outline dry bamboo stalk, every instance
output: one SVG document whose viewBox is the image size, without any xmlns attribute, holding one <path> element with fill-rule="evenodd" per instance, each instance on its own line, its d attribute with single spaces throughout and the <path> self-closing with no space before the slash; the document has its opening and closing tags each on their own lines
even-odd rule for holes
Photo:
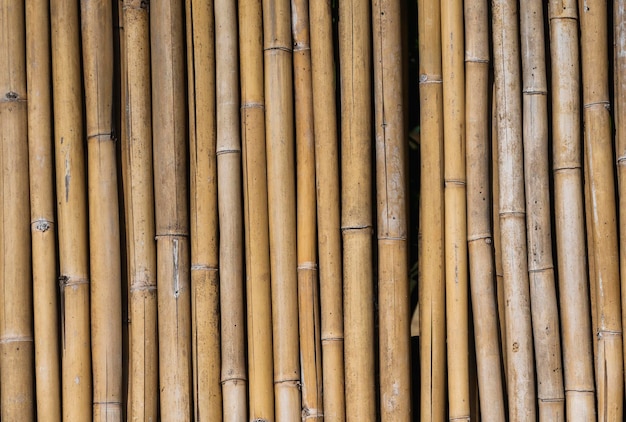
<svg viewBox="0 0 626 422">
<path fill-rule="evenodd" d="M 37 414 L 44 415 L 51 422 L 59 422 L 61 418 L 60 365 L 56 272 L 57 249 L 56 244 L 56 225 L 54 219 L 54 177 L 51 91 L 49 2 L 45 0 L 30 0 L 25 2 L 26 26 L 30 29 L 26 33 L 27 73 L 29 172 L 30 178 L 31 228 L 33 284 L 33 297 L 35 344 L 35 371 L 37 406 Z"/>
<path fill-rule="evenodd" d="M 471 297 L 475 343 L 480 410 L 485 420 L 505 420 L 505 415 L 498 324 L 498 309 L 493 250 L 493 240 L 491 226 L 491 192 L 489 176 L 490 151 L 489 134 L 491 114 L 489 108 L 489 63 L 488 4 L 486 0 L 465 1 L 465 44 L 466 80 L 465 88 L 466 116 L 467 227 Z"/>
<path fill-rule="evenodd" d="M 88 241 L 87 234 L 86 181 L 83 145 L 82 108 L 78 5 L 75 1 L 55 0 L 51 2 L 51 26 L 55 144 L 57 206 L 59 246 L 61 301 L 62 403 L 63 421 L 90 421 L 92 416 L 92 400 L 90 334 Z"/>
<path fill-rule="evenodd" d="M 584 193 L 585 225 L 587 244 L 587 248 L 586 252 L 588 263 L 589 300 L 591 304 L 591 330 L 593 338 L 598 331 L 597 295 L 597 283 L 595 267 L 596 267 L 595 258 L 595 248 L 593 238 L 591 212 L 591 198 L 589 177 L 588 160 L 583 152 L 584 162 L 583 166 L 584 176 Z M 594 362 L 598 355 L 598 342 L 593 340 L 593 354 L 591 358 Z M 596 385 L 597 388 L 597 380 Z"/>
<path fill-rule="evenodd" d="M 549 180 L 548 145 L 548 109 L 543 10 L 543 2 L 539 0 L 521 2 L 520 11 L 520 19 L 522 54 L 523 92 L 523 142 L 525 186 L 527 217 L 528 267 L 529 272 L 533 331 L 533 337 L 537 358 L 536 365 L 538 404 L 538 416 L 540 421 L 565 421 L 564 394 L 558 312 L 552 251 Z"/>
<path fill-rule="evenodd" d="M 0 242 L 2 246 L 2 272 L 0 280 L 2 295 L 0 322 L 0 381 L 2 388 L 0 395 L 1 416 L 3 420 L 35 420 L 33 319 L 30 218 L 28 159 L 28 111 L 26 79 L 26 39 L 24 2 L 9 1 L 0 2 L 0 52 L 1 61 L 0 68 L 0 162 L 2 166 L 0 181 L 3 204 Z"/>
<path fill-rule="evenodd" d="M 363 421 L 376 420 L 376 410 L 374 344 L 373 285 L 372 251 L 371 130 L 370 20 L 370 8 L 367 2 L 348 0 L 339 2 L 339 41 L 341 96 L 341 186 L 344 286 L 345 375 L 346 409 L 347 421 Z"/>
<path fill-rule="evenodd" d="M 246 256 L 246 269 L 248 353 L 249 403 L 249 419 L 274 421 L 274 411 L 271 295 L 270 288 L 269 235 L 268 228 L 265 129 L 265 110 L 263 89 L 262 20 L 261 0 L 241 0 L 239 4 L 239 54 L 241 66 L 240 76 L 241 96 L 241 114 L 244 192 L 244 217 Z"/>
<path fill-rule="evenodd" d="M 152 107 L 155 189 L 155 210 L 157 249 L 158 316 L 160 395 L 160 415 L 163 420 L 188 421 L 192 419 L 192 364 L 190 282 L 190 262 L 189 239 L 186 130 L 186 118 L 185 111 L 183 5 L 181 1 L 155 1 L 150 8 L 151 35 Z"/>
<path fill-rule="evenodd" d="M 374 64 L 377 212 L 379 335 L 380 377 L 380 405 L 382 421 L 411 421 L 410 340 L 410 309 L 409 296 L 407 234 L 406 139 L 404 115 L 404 101 L 402 60 L 401 2 L 397 0 L 373 0 L 372 5 L 374 47 L 373 52 Z"/>
<path fill-rule="evenodd" d="M 446 415 L 446 343 L 444 258 L 443 183 L 443 123 L 440 12 L 439 1 L 418 1 L 418 17 L 420 68 L 419 72 L 420 106 L 420 136 L 421 164 L 420 201 L 422 236 L 420 252 L 420 271 L 422 283 L 419 284 L 421 397 L 420 402 L 420 421 L 443 421 Z"/>
<path fill-rule="evenodd" d="M 245 322 L 243 274 L 243 227 L 241 195 L 242 190 L 241 169 L 241 143 L 240 136 L 238 60 L 237 17 L 236 2 L 229 0 L 214 0 L 214 14 L 219 17 L 215 29 L 217 140 L 216 149 L 217 159 L 218 203 L 220 238 L 219 251 L 221 339 L 221 350 L 222 354 L 221 375 L 223 402 L 223 418 L 227 421 L 239 421 L 247 419 L 247 385 L 245 355 Z"/>
<path fill-rule="evenodd" d="M 336 106 L 335 97 L 335 71 L 333 53 L 332 15 L 330 2 L 309 1 L 314 119 L 315 139 L 315 161 L 316 169 L 318 245 L 320 288 L 322 360 L 324 403 L 324 416 L 329 420 L 341 422 L 345 420 L 344 367 L 344 344 L 341 241 L 340 232 L 340 203 Z"/>
<path fill-rule="evenodd" d="M 504 0 L 493 2 L 493 33 L 494 59 L 498 128 L 498 165 L 500 189 L 499 210 L 502 263 L 503 263 L 506 329 L 507 367 L 507 384 L 509 395 L 509 420 L 514 421 L 527 421 L 536 419 L 532 333 L 530 307 L 529 279 L 527 268 L 523 156 L 522 145 L 521 104 L 517 5 L 515 1 Z"/>
<path fill-rule="evenodd" d="M 296 135 L 297 203 L 297 267 L 301 366 L 302 416 L 302 420 L 323 420 L 322 381 L 318 276 L 317 261 L 315 145 L 313 106 L 308 0 L 293 0 L 292 5 L 292 28 L 294 52 L 293 57 Z"/>
</svg>

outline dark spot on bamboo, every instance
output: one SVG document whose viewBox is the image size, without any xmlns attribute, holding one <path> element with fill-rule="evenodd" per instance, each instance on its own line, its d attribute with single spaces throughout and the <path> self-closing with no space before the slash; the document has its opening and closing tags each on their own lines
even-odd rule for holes
<svg viewBox="0 0 626 422">
<path fill-rule="evenodd" d="M 19 96 L 16 92 L 10 91 L 6 93 L 6 97 L 8 100 L 13 101 L 17 100 Z"/>
<path fill-rule="evenodd" d="M 140 3 L 140 8 L 145 9 L 147 10 L 149 7 L 149 0 L 142 0 Z"/>
<path fill-rule="evenodd" d="M 519 345 L 516 341 L 515 343 L 514 341 L 512 349 L 514 353 L 519 351 Z"/>
</svg>

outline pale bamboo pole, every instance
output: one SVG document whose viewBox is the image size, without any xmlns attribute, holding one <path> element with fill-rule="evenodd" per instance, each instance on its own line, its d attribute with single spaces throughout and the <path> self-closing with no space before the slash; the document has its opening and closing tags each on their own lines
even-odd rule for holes
<svg viewBox="0 0 626 422">
<path fill-rule="evenodd" d="M 217 141 L 216 139 L 219 228 L 220 233 L 219 248 L 221 340 L 221 377 L 223 401 L 223 417 L 225 421 L 241 421 L 247 418 L 247 381 L 245 355 L 245 323 L 243 269 L 243 237 L 241 160 L 239 76 L 238 37 L 236 2 L 231 0 L 214 0 L 214 15 L 219 16 L 215 28 Z"/>
<path fill-rule="evenodd" d="M 317 195 L 318 254 L 319 260 L 321 325 L 322 361 L 324 404 L 324 416 L 329 420 L 341 422 L 345 420 L 345 387 L 343 307 L 342 267 L 340 214 L 339 166 L 336 103 L 336 72 L 333 53 L 333 39 L 331 3 L 322 1 L 309 1 L 310 26 L 315 142 L 315 155 Z"/>
<path fill-rule="evenodd" d="M 507 366 L 509 409 L 509 420 L 514 421 L 536 420 L 533 351 L 530 306 L 529 279 L 527 267 L 522 130 L 522 115 L 519 65 L 520 65 L 518 32 L 517 2 L 508 0 L 498 0 L 493 3 L 493 42 L 498 128 L 498 165 L 500 189 L 499 210 L 502 263 L 503 263 L 506 330 Z"/>
<path fill-rule="evenodd" d="M 548 145 L 548 108 L 543 9 L 543 1 L 533 0 L 520 3 L 520 20 L 522 53 L 523 105 L 523 143 L 527 225 L 528 263 L 530 286 L 533 332 L 533 338 L 535 347 L 538 403 L 538 416 L 540 421 L 565 421 L 564 395 L 558 310 L 552 252 L 549 180 Z"/>
<path fill-rule="evenodd" d="M 313 102 L 309 24 L 309 0 L 294 0 L 291 5 L 293 45 L 294 93 L 296 133 L 297 204 L 297 268 L 301 365 L 302 420 L 323 420 L 323 410 L 322 359 L 320 337 L 320 321 L 317 253 L 316 208 L 315 141 L 313 109 Z"/>
<path fill-rule="evenodd" d="M 38 414 L 43 415 L 51 422 L 59 422 L 61 417 L 60 363 L 59 346 L 59 329 L 56 276 L 57 266 L 56 226 L 54 212 L 54 179 L 51 82 L 49 1 L 45 0 L 30 0 L 25 2 L 26 26 L 30 29 L 26 32 L 27 76 L 28 120 L 31 234 L 32 249 L 33 293 L 35 357 L 35 391 L 37 399 L 36 408 Z"/>
<path fill-rule="evenodd" d="M 0 2 L 0 96 L 0 161 L 2 168 L 0 175 L 3 203 L 1 215 L 2 272 L 0 280 L 2 295 L 0 321 L 0 383 L 2 387 L 0 394 L 0 413 L 3 420 L 35 421 L 34 357 L 32 284 L 29 187 L 28 112 L 27 96 L 25 11 L 24 2 L 8 1 Z"/>
<path fill-rule="evenodd" d="M 420 198 L 422 237 L 420 252 L 420 275 L 423 282 L 419 284 L 420 356 L 420 421 L 442 421 L 446 415 L 446 340 L 444 254 L 444 240 L 443 143 L 443 98 L 441 52 L 440 7 L 439 2 L 435 0 L 418 1 L 418 32 L 419 47 L 420 133 L 421 167 Z"/>
<path fill-rule="evenodd" d="M 583 168 L 584 174 L 584 178 L 585 226 L 587 242 L 587 249 L 586 253 L 588 262 L 589 299 L 591 303 L 591 329 L 593 337 L 598 331 L 597 279 L 595 256 L 595 248 L 593 239 L 591 211 L 591 198 L 588 161 L 587 157 L 583 153 L 584 161 Z M 593 340 L 593 352 L 592 359 L 594 362 L 598 355 L 598 342 Z"/>
<path fill-rule="evenodd" d="M 596 337 L 598 353 L 596 357 L 596 371 L 598 420 L 622 420 L 624 390 L 622 328 L 615 193 L 614 186 L 612 140 L 608 77 L 607 32 L 607 2 L 589 0 L 579 3 L 581 30 L 582 76 L 585 159 L 589 173 L 591 233 L 594 251 L 596 285 L 597 327 Z"/>
<path fill-rule="evenodd" d="M 371 133 L 371 58 L 370 7 L 368 2 L 352 0 L 339 1 L 339 38 L 341 101 L 341 190 L 342 215 L 344 302 L 346 415 L 348 421 L 374 421 L 376 416 L 374 340 L 372 244 Z"/>
<path fill-rule="evenodd" d="M 491 116 L 489 105 L 490 86 L 489 81 L 489 58 L 488 5 L 486 0 L 467 1 L 464 3 L 465 27 L 465 50 L 466 82 L 465 86 L 466 120 L 467 231 L 469 258 L 469 270 L 476 357 L 477 377 L 481 413 L 485 420 L 505 420 L 500 347 L 498 327 L 498 310 L 491 223 L 491 192 L 489 172 L 490 156 L 490 146 L 489 135 Z"/>
<path fill-rule="evenodd" d="M 181 1 L 171 0 L 159 0 L 150 5 L 151 39 L 152 106 L 155 201 L 155 210 L 157 250 L 158 321 L 160 394 L 160 415 L 163 420 L 191 421 L 193 417 L 191 312 L 190 291 L 190 264 L 187 155 L 184 70 L 185 72 L 184 52 L 183 5 Z"/>
<path fill-rule="evenodd" d="M 408 271 L 407 226 L 407 187 L 406 150 L 407 138 L 404 117 L 404 103 L 402 60 L 401 2 L 397 0 L 372 0 L 375 113 L 378 269 L 378 276 L 380 403 L 381 421 L 411 421 L 410 310 Z"/>
<path fill-rule="evenodd" d="M 90 421 L 92 417 L 92 384 L 90 343 L 89 278 L 85 165 L 83 144 L 82 101 L 79 32 L 79 13 L 77 1 L 53 0 L 51 4 L 51 26 L 55 144 L 57 207 L 61 300 L 62 405 L 63 421 Z"/>
<path fill-rule="evenodd" d="M 274 420 L 273 357 L 272 350 L 272 311 L 270 281 L 269 233 L 267 191 L 265 129 L 265 112 L 263 84 L 263 54 L 262 9 L 260 0 L 240 0 L 239 4 L 239 55 L 241 66 L 240 76 L 241 96 L 241 117 L 244 195 L 244 211 L 247 307 L 249 403 L 249 420 Z"/>
</svg>

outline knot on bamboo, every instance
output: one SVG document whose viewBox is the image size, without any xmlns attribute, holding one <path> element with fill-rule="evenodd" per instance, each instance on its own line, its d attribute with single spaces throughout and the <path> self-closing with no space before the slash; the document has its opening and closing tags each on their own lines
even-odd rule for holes
<svg viewBox="0 0 626 422">
<path fill-rule="evenodd" d="M 8 91 L 5 95 L 6 102 L 7 101 L 9 102 L 14 101 L 20 101 L 21 99 L 20 95 L 16 92 L 12 91 Z"/>
<path fill-rule="evenodd" d="M 434 75 L 420 74 L 419 79 L 419 83 L 420 85 L 425 84 L 442 84 L 442 76 L 440 75 Z"/>
<path fill-rule="evenodd" d="M 50 229 L 53 223 L 52 221 L 45 219 L 39 219 L 37 220 L 36 220 L 31 223 L 36 232 L 37 231 L 38 231 L 43 233 Z"/>
</svg>

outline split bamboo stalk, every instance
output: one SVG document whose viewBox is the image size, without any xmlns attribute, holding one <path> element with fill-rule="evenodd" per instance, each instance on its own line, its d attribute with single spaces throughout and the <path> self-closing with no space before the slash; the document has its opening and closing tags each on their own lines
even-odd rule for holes
<svg viewBox="0 0 626 422">
<path fill-rule="evenodd" d="M 219 251 L 221 339 L 221 378 L 223 402 L 223 417 L 225 421 L 238 421 L 245 420 L 247 415 L 247 381 L 245 357 L 245 322 L 243 273 L 243 225 L 241 196 L 242 190 L 241 167 L 241 150 L 239 106 L 240 102 L 239 91 L 238 35 L 236 2 L 229 0 L 214 0 L 214 14 L 219 17 L 215 26 L 216 90 L 217 135 L 216 141 L 219 227 L 220 236 Z"/>
<path fill-rule="evenodd" d="M 440 6 L 437 0 L 418 2 L 419 62 L 421 175 L 420 188 L 420 210 L 422 233 L 422 248 L 420 248 L 420 272 L 422 282 L 419 286 L 420 334 L 420 421 L 440 421 L 446 418 L 446 341 L 444 255 L 444 230 L 443 211 L 444 203 L 443 180 L 443 96 L 441 58 Z"/>
<path fill-rule="evenodd" d="M 322 359 L 324 406 L 324 416 L 329 420 L 341 422 L 345 420 L 344 365 L 344 342 L 342 264 L 340 221 L 339 162 L 336 107 L 336 73 L 333 52 L 333 38 L 331 4 L 323 1 L 309 1 L 311 48 L 311 54 L 315 141 L 315 156 L 317 195 L 317 215 L 320 292 Z"/>
<path fill-rule="evenodd" d="M 218 233 L 217 184 L 215 77 L 215 42 L 213 1 L 186 0 L 186 7 L 189 135 L 190 166 L 191 294 L 193 373 L 194 419 L 220 420 L 222 416 L 222 406 L 220 344 L 220 299 L 218 269 L 219 252 Z"/>
<path fill-rule="evenodd" d="M 550 210 L 548 147 L 548 109 L 543 10 L 543 1 L 533 0 L 520 3 L 520 20 L 522 53 L 523 105 L 523 143 L 527 225 L 528 258 L 534 346 L 537 357 L 536 366 L 538 402 L 538 416 L 540 421 L 565 421 L 564 395 L 558 310 L 552 252 L 552 244 Z"/>
<path fill-rule="evenodd" d="M 62 409 L 64 421 L 90 421 L 92 416 L 92 382 L 90 342 L 89 277 L 86 192 L 85 185 L 86 179 L 83 144 L 82 103 L 79 31 L 79 13 L 77 1 L 53 0 L 51 4 L 51 26 L 55 144 L 57 207 L 61 299 Z"/>
<path fill-rule="evenodd" d="M 374 338 L 372 247 L 371 136 L 371 60 L 370 5 L 366 2 L 353 0 L 339 1 L 339 41 L 341 96 L 341 186 L 344 286 L 345 373 L 346 411 L 347 421 L 373 421 L 376 417 Z"/>
<path fill-rule="evenodd" d="M 183 5 L 181 1 L 171 0 L 152 2 L 150 7 L 151 41 L 153 147 L 155 184 L 155 209 L 157 249 L 158 319 L 159 343 L 160 413 L 162 420 L 188 421 L 192 419 L 192 357 L 190 283 L 190 271 L 188 189 L 184 69 L 184 52 Z"/>
<path fill-rule="evenodd" d="M 35 391 L 37 399 L 36 410 L 38 415 L 45 415 L 50 422 L 60 422 L 61 416 L 59 334 L 56 278 L 57 266 L 56 226 L 54 212 L 54 179 L 51 82 L 49 1 L 45 0 L 30 0 L 25 2 L 26 26 L 30 29 L 26 32 L 27 74 L 29 171 L 30 179 L 30 201 L 33 285 L 33 297 L 35 344 Z"/>
<path fill-rule="evenodd" d="M 596 334 L 598 354 L 596 358 L 596 371 L 598 420 L 622 420 L 624 387 L 622 329 L 616 210 L 613 168 L 612 134 L 609 97 L 607 43 L 607 2 L 588 0 L 579 4 L 581 29 L 582 79 L 585 158 L 589 173 L 591 232 L 594 250 L 595 272 L 596 282 L 597 330 Z"/>
<path fill-rule="evenodd" d="M 532 333 L 530 307 L 529 278 L 527 268 L 523 157 L 522 138 L 522 113 L 519 64 L 520 66 L 518 32 L 517 2 L 508 0 L 493 2 L 493 34 L 495 81 L 497 102 L 498 138 L 498 165 L 500 189 L 499 196 L 499 210 L 502 264 L 503 262 L 506 330 L 506 339 L 508 376 L 509 417 L 510 421 L 527 421 L 536 419 Z"/>
<path fill-rule="evenodd" d="M 491 194 L 489 168 L 490 148 L 489 135 L 491 115 L 489 107 L 489 59 L 488 4 L 486 0 L 469 1 L 465 1 L 465 50 L 466 82 L 465 86 L 466 120 L 467 235 L 468 239 L 470 286 L 475 342 L 478 390 L 479 390 L 480 410 L 485 420 L 505 420 L 505 415 L 498 324 L 498 310 L 491 223 Z"/>
<path fill-rule="evenodd" d="M 2 295 L 0 321 L 0 383 L 2 387 L 0 394 L 1 419 L 35 421 L 33 318 L 32 285 L 29 188 L 28 111 L 27 95 L 25 10 L 24 2 L 9 1 L 0 2 L 0 55 L 1 59 L 0 70 L 0 161 L 2 168 L 0 175 L 3 203 L 1 215 L 2 272 L 0 280 Z"/>
<path fill-rule="evenodd" d="M 297 266 L 301 369 L 302 413 L 302 420 L 323 420 L 322 381 L 318 275 L 317 256 L 315 164 L 315 139 L 313 113 L 313 102 L 308 0 L 294 0 L 291 5 L 293 45 L 294 49 L 293 57 L 296 135 L 297 203 Z"/>
<path fill-rule="evenodd" d="M 407 215 L 406 128 L 404 118 L 404 103 L 402 60 L 401 2 L 397 0 L 372 0 L 375 111 L 377 217 L 379 338 L 380 374 L 380 409 L 382 421 L 411 421 L 410 313 L 408 271 L 407 228 Z"/>
<path fill-rule="evenodd" d="M 248 351 L 249 405 L 249 419 L 274 421 L 273 363 L 272 344 L 272 315 L 270 281 L 270 270 L 266 162 L 265 127 L 265 111 L 263 87 L 263 56 L 262 9 L 260 0 L 242 0 L 238 2 L 239 10 L 239 54 L 241 66 L 240 76 L 241 96 L 241 117 L 244 194 L 244 217 L 246 256 L 246 271 Z"/>
<path fill-rule="evenodd" d="M 152 140 L 150 59 L 149 14 L 147 4 L 142 0 L 124 0 L 124 30 L 126 39 L 127 93 L 125 119 L 127 142 L 123 144 L 123 155 L 127 162 L 125 175 L 126 232 L 130 285 L 129 368 L 128 419 L 134 421 L 158 420 L 158 336 L 157 313 L 157 287 Z"/>
</svg>

